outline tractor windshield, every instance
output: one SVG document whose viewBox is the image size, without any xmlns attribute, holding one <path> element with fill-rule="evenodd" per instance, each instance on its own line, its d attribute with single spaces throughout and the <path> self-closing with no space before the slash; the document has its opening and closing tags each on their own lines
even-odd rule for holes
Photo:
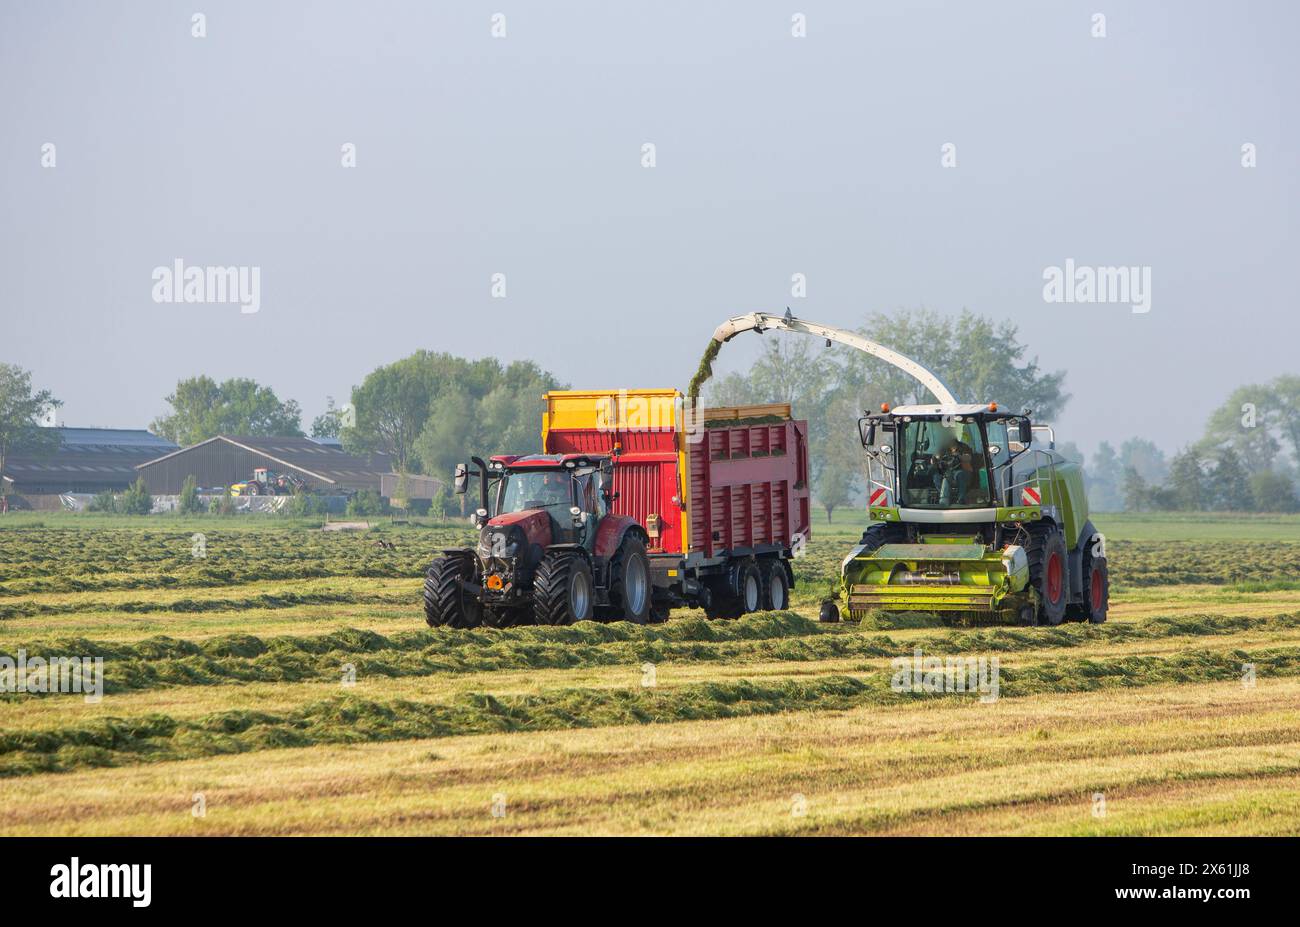
<svg viewBox="0 0 1300 927">
<path fill-rule="evenodd" d="M 902 503 L 905 507 L 928 508 L 984 507 L 991 504 L 984 441 L 979 421 L 971 417 L 949 417 L 901 421 L 898 425 L 898 450 L 901 467 Z"/>
<path fill-rule="evenodd" d="M 573 479 L 570 472 L 559 470 L 520 470 L 508 472 L 499 482 L 496 514 L 517 512 L 535 509 L 571 508 L 574 504 Z"/>
</svg>

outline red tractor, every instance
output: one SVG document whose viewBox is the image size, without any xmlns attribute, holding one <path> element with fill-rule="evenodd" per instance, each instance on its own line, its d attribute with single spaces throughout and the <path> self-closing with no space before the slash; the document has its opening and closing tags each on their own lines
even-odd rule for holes
<svg viewBox="0 0 1300 927">
<path fill-rule="evenodd" d="M 424 588 L 425 619 L 430 626 L 473 627 L 483 624 L 498 627 L 510 624 L 570 624 L 587 619 L 626 620 L 641 624 L 666 617 L 666 611 L 655 608 L 647 549 L 649 539 L 645 528 L 631 516 L 613 513 L 613 460 L 610 456 L 577 454 L 494 456 L 487 463 L 477 456 L 456 468 L 455 492 L 465 494 L 471 476 L 479 479 L 479 505 L 472 519 L 480 534 L 476 548 L 446 548 L 427 570 Z"/>
</svg>

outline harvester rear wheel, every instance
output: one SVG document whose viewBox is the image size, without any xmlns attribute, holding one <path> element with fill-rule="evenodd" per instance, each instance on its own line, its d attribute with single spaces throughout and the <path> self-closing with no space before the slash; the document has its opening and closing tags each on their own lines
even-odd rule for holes
<svg viewBox="0 0 1300 927">
<path fill-rule="evenodd" d="M 567 625 L 593 618 L 594 589 L 591 569 L 584 556 L 568 551 L 556 551 L 545 556 L 534 573 L 533 610 L 534 623 L 540 625 Z"/>
<path fill-rule="evenodd" d="M 1084 595 L 1084 608 L 1088 622 L 1095 624 L 1105 623 L 1107 617 L 1109 586 L 1107 563 L 1106 558 L 1093 559 L 1089 551 L 1084 557 L 1083 585 Z"/>
<path fill-rule="evenodd" d="M 1039 526 L 1032 530 L 1026 549 L 1030 570 L 1030 582 L 1038 593 L 1040 601 L 1040 623 L 1058 625 L 1064 619 L 1069 596 L 1068 556 L 1064 537 L 1061 531 L 1053 525 Z"/>
<path fill-rule="evenodd" d="M 466 597 L 461 582 L 473 579 L 473 567 L 469 555 L 447 555 L 432 562 L 426 573 L 423 594 L 426 622 L 430 627 L 447 626 L 458 628 L 476 628 L 482 621 L 482 605 Z"/>
</svg>

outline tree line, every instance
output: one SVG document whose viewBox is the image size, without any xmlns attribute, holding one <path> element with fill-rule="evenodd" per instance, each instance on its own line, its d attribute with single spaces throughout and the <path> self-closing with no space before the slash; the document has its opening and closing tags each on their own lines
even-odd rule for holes
<svg viewBox="0 0 1300 927">
<path fill-rule="evenodd" d="M 337 437 L 349 452 L 386 454 L 395 472 L 445 476 L 469 453 L 532 453 L 540 450 L 541 395 L 566 385 L 531 361 L 474 360 L 423 350 L 373 370 L 351 392 L 348 406 L 329 405 L 309 426 L 312 437 Z M 1201 436 L 1169 458 L 1150 440 L 1135 436 L 1116 445 L 1104 440 L 1086 463 L 1085 478 L 1091 508 L 1098 511 L 1300 511 L 1300 375 L 1239 387 L 1208 417 Z M 771 336 L 751 368 L 714 379 L 706 389 L 705 404 L 717 406 L 789 402 L 796 416 L 808 420 L 813 494 L 829 520 L 835 508 L 859 503 L 867 472 L 856 425 L 864 410 L 890 404 L 932 402 L 933 398 L 909 375 L 858 351 L 806 337 Z M 1013 324 L 964 312 L 954 318 L 921 310 L 893 315 L 871 314 L 858 330 L 939 372 L 958 395 L 995 398 L 1007 409 L 1030 408 L 1038 421 L 1059 417 L 1069 400 L 1063 371 L 1043 371 Z M 301 406 L 249 378 L 220 381 L 201 375 L 182 380 L 165 400 L 170 409 L 151 423 L 152 431 L 186 447 L 217 435 L 303 436 Z M 60 402 L 47 390 L 34 390 L 29 372 L 0 363 L 0 468 L 11 451 L 48 452 L 56 447 L 54 430 L 39 427 L 39 418 Z M 1085 463 L 1077 444 L 1067 441 L 1057 445 L 1063 456 Z"/>
</svg>

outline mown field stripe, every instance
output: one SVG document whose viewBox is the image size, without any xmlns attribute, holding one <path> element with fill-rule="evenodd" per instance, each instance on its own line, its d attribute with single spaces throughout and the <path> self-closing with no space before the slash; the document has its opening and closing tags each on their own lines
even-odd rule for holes
<svg viewBox="0 0 1300 927">
<path fill-rule="evenodd" d="M 902 693 L 891 690 L 889 673 L 870 673 L 861 677 L 835 676 L 757 684 L 747 680 L 693 684 L 666 689 L 572 689 L 503 697 L 469 692 L 448 702 L 382 701 L 343 696 L 317 701 L 288 712 L 231 711 L 182 720 L 160 713 L 126 719 L 104 718 L 82 725 L 0 733 L 0 776 L 137 762 L 171 760 L 285 747 L 446 737 L 465 734 L 549 730 L 728 718 L 792 711 L 844 710 L 869 705 L 895 705 L 919 698 L 974 698 L 975 694 Z M 1014 698 L 1043 694 L 1088 691 L 1108 687 L 1143 687 L 1163 683 L 1241 679 L 1244 663 L 1254 663 L 1259 677 L 1300 675 L 1300 647 L 1256 651 L 1198 651 L 1173 657 L 1129 656 L 1110 659 L 1054 658 L 1001 671 L 1000 696 Z"/>
<path fill-rule="evenodd" d="M 228 635 L 197 641 L 157 637 L 134 643 L 115 643 L 74 637 L 18 645 L 30 656 L 73 655 L 105 658 L 105 692 L 117 693 L 162 687 L 229 683 L 330 681 L 339 678 L 341 664 L 351 662 L 359 675 L 394 678 L 536 669 L 581 669 L 619 665 L 784 662 L 805 663 L 850 658 L 875 659 L 908 655 L 918 648 L 928 654 L 1006 654 L 1188 637 L 1207 637 L 1300 629 L 1300 612 L 1268 616 L 1215 616 L 1164 617 L 1098 626 L 1078 624 L 1032 629 L 995 628 L 920 635 L 901 640 L 882 633 L 862 633 L 850 626 L 829 627 L 789 612 L 758 614 L 733 623 L 691 619 L 656 627 L 591 623 L 565 628 L 520 628 L 503 631 L 415 631 L 387 636 L 353 627 L 321 635 L 260 638 L 252 635 Z"/>
</svg>

